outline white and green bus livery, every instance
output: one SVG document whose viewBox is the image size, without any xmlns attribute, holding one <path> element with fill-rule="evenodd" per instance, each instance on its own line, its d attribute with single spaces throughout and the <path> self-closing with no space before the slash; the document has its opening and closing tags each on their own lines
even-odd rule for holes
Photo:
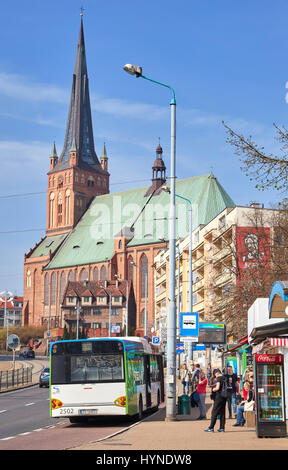
<svg viewBox="0 0 288 470">
<path fill-rule="evenodd" d="M 158 348 L 152 345 L 142 338 L 132 337 L 116 338 L 92 338 L 85 340 L 57 341 L 51 344 L 50 353 L 50 417 L 68 417 L 72 423 L 85 420 L 90 417 L 112 415 L 138 415 L 141 419 L 143 411 L 153 408 L 157 408 L 164 399 L 163 357 Z"/>
</svg>

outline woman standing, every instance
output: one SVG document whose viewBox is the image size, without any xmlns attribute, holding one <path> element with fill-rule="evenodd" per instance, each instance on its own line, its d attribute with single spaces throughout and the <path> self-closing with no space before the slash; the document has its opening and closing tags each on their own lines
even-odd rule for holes
<svg viewBox="0 0 288 470">
<path fill-rule="evenodd" d="M 200 413 L 198 420 L 201 420 L 206 419 L 206 406 L 205 402 L 206 396 L 206 389 L 208 382 L 204 372 L 200 372 L 200 375 L 196 390 L 199 396 L 199 400 L 198 405 Z"/>
</svg>

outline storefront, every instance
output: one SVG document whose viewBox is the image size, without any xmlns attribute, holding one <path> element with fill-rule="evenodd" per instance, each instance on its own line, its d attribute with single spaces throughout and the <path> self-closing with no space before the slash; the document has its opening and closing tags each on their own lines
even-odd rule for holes
<svg viewBox="0 0 288 470">
<path fill-rule="evenodd" d="M 265 298 L 257 299 L 248 311 L 248 342 L 252 349 L 252 354 L 282 354 L 284 358 L 284 375 L 285 393 L 286 415 L 288 417 L 288 281 L 278 281 L 273 284 L 269 298 Z"/>
</svg>

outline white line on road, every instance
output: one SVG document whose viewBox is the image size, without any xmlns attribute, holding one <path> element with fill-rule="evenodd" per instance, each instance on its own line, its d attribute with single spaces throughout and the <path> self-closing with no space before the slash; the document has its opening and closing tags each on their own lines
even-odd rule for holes
<svg viewBox="0 0 288 470">
<path fill-rule="evenodd" d="M 7 412 L 7 410 L 0 410 L 0 414 L 1 413 Z"/>
<path fill-rule="evenodd" d="M 25 406 L 30 406 L 36 404 L 33 402 L 31 403 L 25 404 Z"/>
</svg>

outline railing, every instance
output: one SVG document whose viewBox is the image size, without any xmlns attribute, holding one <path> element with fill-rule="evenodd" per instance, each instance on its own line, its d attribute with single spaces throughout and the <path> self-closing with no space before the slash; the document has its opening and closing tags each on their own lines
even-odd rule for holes
<svg viewBox="0 0 288 470">
<path fill-rule="evenodd" d="M 23 367 L 19 369 L 15 370 L 0 371 L 0 390 L 7 389 L 11 387 L 17 386 L 25 384 L 28 384 L 32 382 L 32 365 L 28 365 L 27 367 Z"/>
</svg>

